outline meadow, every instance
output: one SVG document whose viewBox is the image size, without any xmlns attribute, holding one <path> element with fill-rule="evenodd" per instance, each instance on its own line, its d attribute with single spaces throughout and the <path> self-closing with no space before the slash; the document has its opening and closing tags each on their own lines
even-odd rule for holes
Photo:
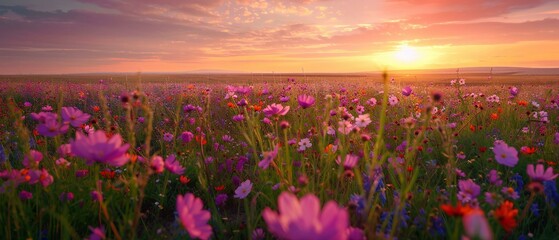
<svg viewBox="0 0 559 240">
<path fill-rule="evenodd" d="M 554 239 L 559 233 L 559 195 L 557 188 L 559 153 L 559 76 L 504 74 L 363 74 L 129 74 L 0 76 L 0 207 L 0 238 L 5 239 L 488 239 Z"/>
</svg>

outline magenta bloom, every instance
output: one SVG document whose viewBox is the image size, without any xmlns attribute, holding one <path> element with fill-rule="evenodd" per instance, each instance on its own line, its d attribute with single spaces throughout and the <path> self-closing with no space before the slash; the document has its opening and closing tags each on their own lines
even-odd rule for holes
<svg viewBox="0 0 559 240">
<path fill-rule="evenodd" d="M 41 169 L 43 170 L 33 170 L 29 171 L 29 178 L 30 176 L 29 184 L 31 184 L 32 185 L 40 182 L 43 187 L 46 187 L 52 184 L 54 180 L 52 175 L 50 175 L 46 169 Z"/>
<path fill-rule="evenodd" d="M 513 88 L 512 86 L 509 90 L 510 95 L 511 93 L 511 96 L 517 96 L 519 92 L 518 88 L 513 86 Z"/>
<path fill-rule="evenodd" d="M 315 98 L 309 95 L 302 95 L 298 96 L 297 100 L 300 106 L 304 109 L 305 109 L 314 105 L 315 103 Z"/>
<path fill-rule="evenodd" d="M 268 168 L 270 163 L 277 157 L 278 151 L 278 146 L 276 145 L 274 149 L 272 151 L 266 152 L 263 153 L 263 160 L 261 160 L 258 164 L 259 167 L 263 169 L 267 169 Z"/>
<path fill-rule="evenodd" d="M 527 167 L 527 173 L 531 179 L 532 181 L 541 182 L 552 180 L 556 178 L 557 178 L 558 174 L 553 174 L 553 169 L 552 167 L 548 167 L 548 168 L 544 170 L 544 165 L 542 164 L 537 164 L 535 168 L 533 164 L 528 164 Z"/>
<path fill-rule="evenodd" d="M 32 199 L 33 195 L 32 193 L 24 190 L 22 190 L 19 194 L 19 198 L 22 200 L 28 200 Z"/>
<path fill-rule="evenodd" d="M 181 136 L 182 141 L 186 143 L 190 142 L 194 138 L 194 134 L 188 131 L 186 131 L 182 133 Z"/>
<path fill-rule="evenodd" d="M 327 202 L 321 211 L 321 205 L 319 200 L 314 194 L 308 194 L 299 200 L 294 194 L 287 192 L 283 192 L 278 198 L 278 203 L 279 213 L 267 208 L 263 211 L 262 215 L 267 225 L 270 232 L 279 239 L 329 239 L 334 240 L 347 238 L 347 229 L 349 225 L 349 219 L 346 209 L 339 207 L 337 203 L 333 201 Z"/>
<path fill-rule="evenodd" d="M 42 135 L 47 137 L 51 137 L 58 136 L 58 135 L 66 133 L 69 128 L 70 127 L 66 124 L 59 122 L 55 116 L 54 118 L 50 118 L 44 119 L 44 123 L 39 124 L 37 127 L 37 131 Z"/>
<path fill-rule="evenodd" d="M 480 186 L 478 185 L 470 179 L 466 179 L 468 180 L 459 180 L 458 186 L 460 190 L 460 191 L 457 195 L 458 199 L 464 203 L 468 203 L 475 200 L 476 198 L 480 193 Z"/>
<path fill-rule="evenodd" d="M 57 151 L 57 152 L 61 158 L 67 157 L 71 157 L 74 156 L 72 152 L 71 151 L 71 145 L 69 144 L 64 144 L 60 145 Z"/>
<path fill-rule="evenodd" d="M 165 164 L 162 157 L 158 156 L 153 156 L 150 161 L 150 168 L 156 173 L 161 173 L 163 172 L 165 168 Z"/>
<path fill-rule="evenodd" d="M 290 108 L 289 106 L 284 107 L 280 104 L 276 104 L 274 103 L 270 105 L 269 105 L 261 111 L 267 116 L 265 117 L 277 116 L 275 117 L 286 115 Z"/>
<path fill-rule="evenodd" d="M 53 113 L 49 112 L 42 112 L 38 113 L 32 113 L 30 114 L 31 118 L 41 123 L 45 123 L 47 119 L 51 119 L 52 118 L 56 119 L 57 117 L 57 115 Z"/>
<path fill-rule="evenodd" d="M 85 113 L 78 109 L 74 107 L 63 107 L 61 110 L 61 115 L 62 119 L 66 122 L 68 122 L 74 127 L 79 127 L 83 124 L 87 122 L 90 117 L 90 115 L 86 113 Z"/>
<path fill-rule="evenodd" d="M 71 141 L 71 152 L 77 156 L 86 159 L 86 164 L 91 165 L 96 162 L 103 164 L 107 164 L 118 167 L 126 164 L 129 160 L 126 154 L 127 151 L 130 146 L 129 144 L 122 144 L 122 137 L 118 134 L 113 135 L 111 138 L 108 138 L 105 132 L 101 130 L 99 130 L 86 136 L 80 132 L 76 132 L 76 139 Z"/>
<path fill-rule="evenodd" d="M 509 147 L 504 141 L 498 140 L 494 142 L 494 146 L 493 151 L 494 152 L 496 161 L 502 165 L 508 166 L 509 167 L 513 167 L 517 164 L 519 159 L 517 150 L 513 147 Z"/>
<path fill-rule="evenodd" d="M 349 170 L 353 169 L 357 164 L 359 160 L 359 157 L 356 155 L 351 154 L 347 154 L 343 163 L 344 169 Z M 338 156 L 337 160 L 336 158 L 336 162 L 338 165 L 342 164 L 341 156 Z"/>
<path fill-rule="evenodd" d="M 166 169 L 172 173 L 178 175 L 182 175 L 184 172 L 185 168 L 181 166 L 179 162 L 176 160 L 176 156 L 173 154 L 167 157 L 164 164 Z"/>
<path fill-rule="evenodd" d="M 89 228 L 91 231 L 92 232 L 88 239 L 89 240 L 101 240 L 106 239 L 105 231 L 103 227 L 100 227 L 94 228 L 90 226 Z"/>
<path fill-rule="evenodd" d="M 487 220 L 483 211 L 479 208 L 475 208 L 469 212 L 462 217 L 465 234 L 472 239 L 491 240 L 493 239 L 493 234 L 490 226 Z"/>
<path fill-rule="evenodd" d="M 411 95 L 413 91 L 411 87 L 409 86 L 407 86 L 403 88 L 402 91 L 402 95 L 406 96 L 410 96 Z"/>
<path fill-rule="evenodd" d="M 211 216 L 210 212 L 206 210 L 203 210 L 203 203 L 201 199 L 196 197 L 192 193 L 188 193 L 183 196 L 181 195 L 177 196 L 176 208 L 180 220 L 183 226 L 188 232 L 191 238 L 209 239 L 212 234 L 212 227 L 208 224 L 207 224 Z"/>
<path fill-rule="evenodd" d="M 27 168 L 35 167 L 38 166 L 39 162 L 42 161 L 43 157 L 42 153 L 38 151 L 34 150 L 30 150 L 30 152 L 25 156 L 24 157 L 22 164 Z"/>
</svg>

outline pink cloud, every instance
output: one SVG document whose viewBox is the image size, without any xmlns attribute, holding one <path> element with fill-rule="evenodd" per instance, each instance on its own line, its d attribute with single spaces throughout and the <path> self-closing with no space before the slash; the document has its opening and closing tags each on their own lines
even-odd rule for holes
<svg viewBox="0 0 559 240">
<path fill-rule="evenodd" d="M 409 9 L 421 8 L 424 12 L 417 13 L 412 12 L 407 18 L 409 21 L 417 23 L 436 23 L 452 21 L 463 21 L 500 16 L 516 11 L 533 8 L 551 2 L 555 2 L 555 0 L 468 0 L 388 0 L 388 8 Z"/>
</svg>

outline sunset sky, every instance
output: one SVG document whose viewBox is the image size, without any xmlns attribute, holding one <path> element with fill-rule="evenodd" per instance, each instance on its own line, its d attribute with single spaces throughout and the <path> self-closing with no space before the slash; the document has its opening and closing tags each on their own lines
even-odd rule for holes
<svg viewBox="0 0 559 240">
<path fill-rule="evenodd" d="M 384 68 L 395 69 L 443 68 L 493 66 L 559 67 L 559 1 L 555 0 L 268 0 L 10 0 L 0 0 L 0 74 L 103 72 L 141 72 L 184 71 L 211 69 L 248 72 L 300 72 L 304 68 L 305 72 L 347 72 L 376 71 Z"/>
</svg>

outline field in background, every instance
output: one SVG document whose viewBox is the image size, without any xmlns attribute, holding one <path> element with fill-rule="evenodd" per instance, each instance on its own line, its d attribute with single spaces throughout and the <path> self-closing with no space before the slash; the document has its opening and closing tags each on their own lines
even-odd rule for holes
<svg viewBox="0 0 559 240">
<path fill-rule="evenodd" d="M 381 74 L 115 74 L 0 76 L 0 204 L 5 210 L 0 216 L 0 235 L 8 239 L 42 238 L 55 239 L 182 239 L 186 238 L 247 239 L 297 238 L 303 235 L 318 239 L 456 239 L 462 236 L 483 239 L 549 239 L 559 235 L 559 198 L 555 176 L 559 162 L 559 75 L 537 75 L 466 73 L 438 74 L 394 72 L 384 80 Z M 549 174 L 529 172 L 530 166 L 550 170 Z M 199 198 L 195 204 L 182 202 L 191 197 Z M 321 218 L 316 211 L 321 211 L 328 217 Z M 277 221 L 287 223 L 278 228 Z"/>
</svg>

